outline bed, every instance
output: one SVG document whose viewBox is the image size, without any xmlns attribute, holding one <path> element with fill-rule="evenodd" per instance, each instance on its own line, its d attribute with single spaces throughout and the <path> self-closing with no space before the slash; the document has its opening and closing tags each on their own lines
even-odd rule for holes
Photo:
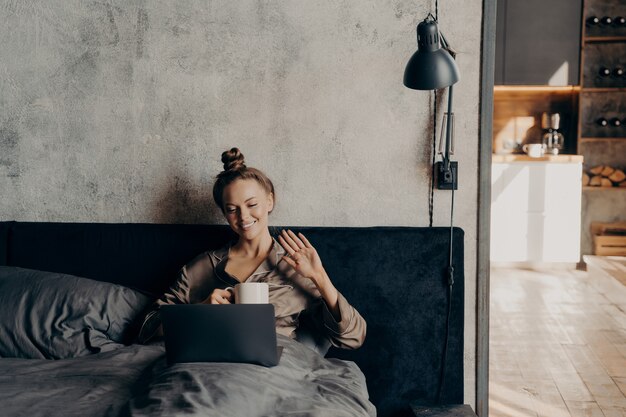
<svg viewBox="0 0 626 417">
<path fill-rule="evenodd" d="M 141 345 L 132 342 L 144 310 L 172 284 L 180 267 L 200 252 L 218 248 L 233 236 L 228 228 L 220 225 L 196 225 L 0 222 L 0 280 L 7 307 L 0 311 L 0 401 L 2 415 L 59 416 L 149 416 L 158 415 L 251 416 L 288 415 L 311 416 L 410 416 L 409 403 L 435 403 L 439 387 L 448 303 L 447 279 L 449 228 L 376 227 L 360 228 L 322 227 L 296 227 L 291 229 L 303 232 L 316 247 L 333 282 L 369 323 L 366 342 L 356 351 L 331 349 L 324 357 L 309 346 L 288 338 L 278 337 L 283 350 L 279 367 L 268 368 L 255 365 L 215 363 L 166 365 L 162 342 Z M 449 345 L 444 369 L 443 404 L 463 403 L 463 230 L 454 228 L 454 256 L 455 282 L 451 299 Z M 68 310 L 69 296 L 97 301 Z"/>
</svg>

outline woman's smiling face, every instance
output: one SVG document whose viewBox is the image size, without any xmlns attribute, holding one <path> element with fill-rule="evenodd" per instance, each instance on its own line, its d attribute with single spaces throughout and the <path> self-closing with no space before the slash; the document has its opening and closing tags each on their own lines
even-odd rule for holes
<svg viewBox="0 0 626 417">
<path fill-rule="evenodd" d="M 244 180 L 237 180 L 226 186 L 223 192 L 224 210 L 224 214 L 226 219 L 233 231 L 243 238 L 250 239 L 257 237 L 260 233 L 268 228 L 268 216 L 273 208 L 273 195 L 267 193 L 259 183 L 252 179 L 246 179 Z"/>
</svg>

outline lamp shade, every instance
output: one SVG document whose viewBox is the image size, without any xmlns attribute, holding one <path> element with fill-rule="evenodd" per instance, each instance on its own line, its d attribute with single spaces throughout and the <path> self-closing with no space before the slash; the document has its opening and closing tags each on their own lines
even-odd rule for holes
<svg viewBox="0 0 626 417">
<path fill-rule="evenodd" d="M 404 85 L 409 88 L 417 90 L 429 90 L 438 89 L 450 86 L 456 83 L 459 79 L 459 72 L 456 63 L 447 50 L 441 48 L 440 43 L 440 38 L 436 22 L 432 20 L 424 20 L 417 25 L 417 33 L 418 49 L 410 59 L 406 67 L 404 75 Z"/>
</svg>

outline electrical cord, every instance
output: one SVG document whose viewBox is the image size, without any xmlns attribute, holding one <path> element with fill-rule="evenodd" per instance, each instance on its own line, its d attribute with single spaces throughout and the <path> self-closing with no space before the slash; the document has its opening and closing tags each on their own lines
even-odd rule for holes
<svg viewBox="0 0 626 417">
<path fill-rule="evenodd" d="M 453 226 L 454 204 L 454 188 L 452 188 L 451 193 L 450 226 L 449 249 L 449 254 L 447 274 L 447 303 L 446 326 L 440 373 L 440 379 L 437 394 L 437 404 L 441 404 L 443 389 L 445 385 L 445 372 L 449 340 L 452 297 L 452 293 L 454 281 L 453 252 Z M 434 183 L 435 147 L 436 147 L 437 93 L 435 89 L 435 107 L 434 118 L 435 126 L 433 136 L 433 175 L 431 175 L 431 193 L 429 203 L 430 226 L 432 227 L 432 215 L 433 205 Z M 438 23 L 438 0 L 435 0 L 435 13 L 434 20 Z"/>
<path fill-rule="evenodd" d="M 433 227 L 434 196 L 435 170 L 436 148 L 436 138 L 437 116 L 437 90 L 434 90 L 434 105 L 433 128 L 432 151 L 431 172 L 430 179 L 429 202 L 429 227 Z"/>
<path fill-rule="evenodd" d="M 447 292 L 447 304 L 446 327 L 444 343 L 444 347 L 442 355 L 442 359 L 440 371 L 440 381 L 437 393 L 437 404 L 441 404 L 442 394 L 445 381 L 445 372 L 447 357 L 450 328 L 450 322 L 452 298 L 452 292 L 454 281 L 453 252 L 453 225 L 454 203 L 454 189 L 452 189 L 451 199 L 450 222 L 449 254 L 447 276 L 448 291 Z"/>
<path fill-rule="evenodd" d="M 436 144 L 437 110 L 437 90 L 434 90 L 434 99 L 433 130 L 432 151 L 431 172 L 430 179 L 429 202 L 429 227 L 433 227 L 434 196 L 435 180 L 434 181 L 435 174 Z M 438 15 L 438 0 L 435 0 L 435 17 L 430 12 L 429 14 L 437 23 Z"/>
</svg>

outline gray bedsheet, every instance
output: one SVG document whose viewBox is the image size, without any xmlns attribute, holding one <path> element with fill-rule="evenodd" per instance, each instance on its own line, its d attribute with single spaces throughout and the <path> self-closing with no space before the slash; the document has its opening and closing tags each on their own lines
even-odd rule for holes
<svg viewBox="0 0 626 417">
<path fill-rule="evenodd" d="M 296 341 L 279 336 L 279 345 L 284 347 L 279 365 L 271 368 L 248 364 L 198 363 L 167 366 L 162 345 L 131 345 L 114 351 L 78 358 L 52 361 L 31 359 L 0 359 L 0 416 L 172 416 L 176 415 L 203 416 L 345 416 L 376 416 L 375 407 L 369 402 L 364 376 L 355 363 L 333 359 L 326 359 Z"/>
<path fill-rule="evenodd" d="M 108 352 L 75 358 L 58 360 L 0 358 L 0 415 L 4 417 L 39 416 L 96 417 L 105 416 L 110 417 L 117 416 L 122 408 L 145 381 L 153 364 L 165 355 L 161 346 L 132 345 Z"/>
</svg>

